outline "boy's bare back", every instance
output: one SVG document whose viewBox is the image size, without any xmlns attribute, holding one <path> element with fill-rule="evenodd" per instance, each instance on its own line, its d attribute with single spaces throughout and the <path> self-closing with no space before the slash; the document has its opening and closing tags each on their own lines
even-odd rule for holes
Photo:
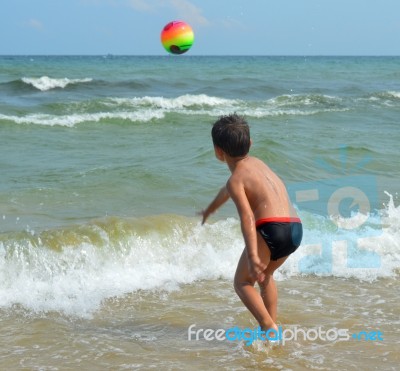
<svg viewBox="0 0 400 371">
<path fill-rule="evenodd" d="M 271 217 L 293 217 L 297 216 L 295 211 L 291 204 L 284 184 L 280 178 L 262 161 L 255 157 L 247 156 L 239 161 L 227 183 L 228 190 L 231 188 L 234 182 L 236 187 L 243 187 L 246 196 L 256 220 Z"/>
</svg>

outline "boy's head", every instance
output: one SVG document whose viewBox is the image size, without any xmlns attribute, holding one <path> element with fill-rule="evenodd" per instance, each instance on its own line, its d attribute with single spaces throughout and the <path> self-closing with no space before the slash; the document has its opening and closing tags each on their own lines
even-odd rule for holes
<svg viewBox="0 0 400 371">
<path fill-rule="evenodd" d="M 248 154 L 251 142 L 250 139 L 250 132 L 248 124 L 243 117 L 239 116 L 235 113 L 230 115 L 220 117 L 214 124 L 212 130 L 212 137 L 214 146 L 218 147 L 224 151 L 228 155 L 232 157 L 237 157 L 244 156 Z"/>
</svg>

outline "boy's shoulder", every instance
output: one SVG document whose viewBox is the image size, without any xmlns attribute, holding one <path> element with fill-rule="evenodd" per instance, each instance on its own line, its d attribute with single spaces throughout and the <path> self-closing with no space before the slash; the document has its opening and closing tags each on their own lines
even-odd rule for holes
<svg viewBox="0 0 400 371">
<path fill-rule="evenodd" d="M 247 161 L 243 163 L 240 167 L 236 167 L 228 180 L 227 184 L 232 182 L 239 183 L 243 183 L 250 179 L 254 179 L 257 175 L 264 174 L 264 175 L 272 171 L 267 164 L 260 159 L 252 156 L 253 157 L 248 157 Z"/>
<path fill-rule="evenodd" d="M 227 181 L 226 184 L 226 185 L 228 188 L 234 186 L 241 185 L 239 184 L 243 183 L 244 177 L 243 172 L 240 170 L 235 170 L 230 176 Z"/>
<path fill-rule="evenodd" d="M 238 183 L 242 183 L 247 177 L 251 176 L 251 170 L 254 166 L 250 163 L 246 164 L 244 162 L 241 166 L 237 166 L 233 171 L 231 175 L 227 181 L 227 185 L 229 184 Z"/>
</svg>

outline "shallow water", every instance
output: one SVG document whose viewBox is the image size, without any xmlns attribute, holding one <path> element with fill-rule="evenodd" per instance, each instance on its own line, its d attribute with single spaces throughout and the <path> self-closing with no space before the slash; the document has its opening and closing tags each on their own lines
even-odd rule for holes
<svg viewBox="0 0 400 371">
<path fill-rule="evenodd" d="M 286 328 L 300 327 L 308 331 L 320 327 L 326 331 L 333 328 L 349 329 L 350 333 L 381 330 L 383 341 L 360 340 L 338 341 L 309 340 L 299 333 L 297 340 L 289 340 L 283 345 L 269 345 L 257 341 L 247 347 L 243 341 L 207 341 L 200 336 L 197 342 L 195 335 L 188 341 L 188 327 L 195 323 L 195 329 L 227 329 L 234 326 L 245 328 L 256 326 L 254 321 L 235 296 L 230 282 L 224 280 L 204 281 L 182 286 L 179 290 L 168 292 L 162 290 L 155 292 L 140 291 L 120 297 L 109 298 L 102 303 L 102 307 L 90 319 L 67 317 L 55 312 L 32 314 L 20 307 L 14 307 L 12 312 L 2 312 L 3 338 L 0 355 L 0 365 L 2 369 L 17 369 L 21 368 L 65 370 L 78 368 L 87 369 L 145 369 L 152 368 L 175 369 L 245 369 L 249 368 L 266 369 L 302 369 L 316 368 L 324 370 L 365 368 L 367 361 L 369 369 L 396 370 L 399 361 L 398 293 L 392 280 L 381 279 L 373 284 L 359 281 L 334 278 L 300 277 L 277 282 L 280 294 L 279 321 Z"/>
</svg>

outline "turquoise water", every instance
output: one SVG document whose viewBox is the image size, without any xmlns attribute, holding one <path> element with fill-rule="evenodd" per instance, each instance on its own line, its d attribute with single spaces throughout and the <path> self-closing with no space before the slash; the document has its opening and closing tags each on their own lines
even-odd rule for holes
<svg viewBox="0 0 400 371">
<path fill-rule="evenodd" d="M 210 322 L 249 325 L 250 317 L 246 317 L 230 285 L 243 244 L 234 205 L 229 203 L 211 218 L 209 226 L 201 227 L 196 212 L 205 207 L 229 176 L 227 168 L 215 159 L 210 137 L 211 125 L 218 116 L 234 112 L 245 115 L 250 124 L 253 141 L 252 154 L 265 160 L 288 185 L 305 227 L 305 245 L 295 253 L 277 275 L 283 286 L 292 287 L 284 297 L 282 307 L 296 296 L 296 281 L 305 279 L 309 284 L 302 287 L 302 294 L 334 306 L 337 285 L 347 292 L 355 290 L 352 280 L 362 280 L 364 289 L 349 299 L 349 309 L 334 309 L 337 327 L 359 324 L 362 316 L 365 326 L 374 327 L 373 321 L 387 327 L 391 341 L 384 343 L 388 369 L 395 365 L 396 312 L 393 308 L 392 290 L 398 291 L 400 219 L 398 200 L 400 175 L 399 156 L 400 74 L 398 57 L 234 57 L 2 56 L 0 60 L 0 277 L 0 313 L 3 323 L 10 329 L 5 341 L 11 344 L 21 329 L 21 317 L 32 330 L 37 320 L 47 321 L 49 328 L 60 326 L 59 344 L 66 344 L 79 325 L 85 327 L 89 338 L 95 332 L 115 325 L 113 318 L 123 319 L 133 306 L 137 314 L 131 326 L 135 336 L 116 331 L 105 347 L 111 352 L 123 340 L 133 341 L 139 348 L 155 337 L 147 358 L 140 358 L 143 366 L 164 364 L 154 354 L 170 354 L 164 343 L 168 337 L 172 347 L 184 347 L 185 329 L 196 319 L 206 324 L 210 306 L 218 313 L 222 299 L 224 310 Z M 305 368 L 316 365 L 328 369 L 336 358 L 327 345 L 316 351 L 322 359 L 304 361 L 294 346 L 287 350 L 294 363 L 280 363 L 279 352 L 268 353 L 276 366 L 294 367 L 300 359 Z M 349 187 L 360 190 L 364 198 L 358 199 L 353 192 L 338 207 L 341 217 L 357 226 L 345 229 L 330 221 L 327 211 L 331 194 Z M 3 361 L 2 367 L 18 364 L 18 346 L 35 359 L 30 347 L 44 339 L 38 335 L 34 343 L 16 345 L 14 356 Z M 371 319 L 355 310 L 368 290 L 374 291 L 376 300 L 370 303 Z M 166 307 L 170 308 L 166 328 L 177 336 L 177 340 L 163 332 L 162 324 L 149 334 L 150 323 L 163 316 Z M 283 316 L 282 322 L 292 323 L 291 318 L 308 321 L 293 304 Z M 228 352 L 231 365 L 241 358 L 242 351 L 225 344 L 217 352 Z M 304 202 L 297 192 L 319 189 L 319 198 L 310 204 Z M 320 323 L 325 323 L 325 312 L 320 313 L 312 302 L 307 308 Z M 199 351 L 203 359 L 217 357 L 212 348 L 206 346 Z M 210 303 L 198 311 L 194 303 L 199 300 Z M 44 365 L 57 365 L 58 350 L 54 350 L 54 358 Z M 122 368 L 121 359 L 112 357 L 111 365 Z M 166 306 L 148 311 L 158 299 Z M 368 251 L 351 250 L 354 241 Z M 368 199 L 367 206 L 351 202 L 352 196 L 357 201 Z M 193 315 L 181 321 L 183 308 Z M 72 328 L 63 328 L 62 321 L 72 321 Z M 302 344 L 310 354 L 315 344 Z M 135 365 L 135 357 L 127 357 L 126 364 Z M 365 344 L 358 344 L 354 351 L 365 351 Z M 179 359 L 183 368 L 191 364 L 189 360 Z M 99 359 L 97 367 L 112 367 Z M 147 314 L 136 308 L 140 300 Z M 74 348 L 67 348 L 66 353 L 73 358 Z M 323 246 L 317 255 L 313 243 Z M 106 325 L 99 323 L 103 311 Z M 327 288 L 323 294 L 319 288 L 322 283 Z M 85 365 L 77 360 L 71 367 Z M 361 359 L 354 367 L 364 366 Z M 349 318 L 344 325 L 339 318 Z M 98 342 L 91 351 L 97 353 Z"/>
</svg>

